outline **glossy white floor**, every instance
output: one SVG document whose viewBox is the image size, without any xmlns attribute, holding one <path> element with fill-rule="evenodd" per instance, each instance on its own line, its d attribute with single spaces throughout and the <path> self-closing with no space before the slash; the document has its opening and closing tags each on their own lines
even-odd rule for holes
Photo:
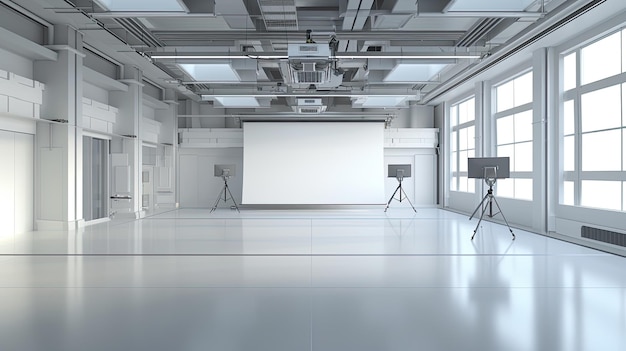
<svg viewBox="0 0 626 351">
<path fill-rule="evenodd" d="M 473 242 L 470 238 L 477 219 L 437 209 L 418 209 L 417 215 L 409 210 L 392 208 L 386 215 L 382 210 L 282 211 L 178 210 L 135 221 L 117 221 L 90 226 L 79 232 L 38 232 L 0 237 L 0 351 L 111 350 L 314 350 L 318 351 L 459 350 L 626 350 L 626 259 L 515 229 L 517 239 L 513 242 L 506 227 L 485 221 Z"/>
</svg>

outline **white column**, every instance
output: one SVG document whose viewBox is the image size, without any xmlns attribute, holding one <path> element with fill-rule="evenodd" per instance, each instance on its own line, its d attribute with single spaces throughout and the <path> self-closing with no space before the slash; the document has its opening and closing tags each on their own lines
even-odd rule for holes
<svg viewBox="0 0 626 351">
<path fill-rule="evenodd" d="M 533 219 L 532 228 L 538 232 L 543 233 L 547 232 L 547 214 L 549 197 L 548 191 L 550 187 L 547 176 L 547 165 L 548 135 L 547 131 L 548 121 L 547 115 L 548 111 L 548 93 L 552 88 L 550 85 L 557 81 L 549 79 L 548 48 L 541 48 L 533 52 L 533 160 Z"/>
<path fill-rule="evenodd" d="M 75 229 L 83 223 L 82 204 L 82 132 L 80 128 L 82 117 L 82 38 L 82 34 L 69 26 L 59 25 L 54 30 L 55 48 L 58 52 L 58 61 L 34 61 L 34 78 L 46 84 L 41 114 L 45 118 L 63 120 L 67 123 L 57 124 L 49 124 L 41 123 L 37 124 L 36 181 L 36 229 Z"/>
<path fill-rule="evenodd" d="M 120 116 L 114 126 L 114 133 L 124 136 L 120 153 L 126 155 L 130 169 L 129 175 L 130 179 L 123 181 L 129 181 L 130 187 L 127 194 L 119 194 L 122 195 L 131 195 L 131 200 L 126 209 L 119 209 L 118 215 L 129 214 L 137 218 L 142 217 L 141 206 L 141 194 L 142 146 L 139 138 L 140 132 L 141 121 L 143 114 L 142 72 L 137 67 L 131 66 L 124 66 L 124 78 L 119 80 L 129 86 L 128 91 L 123 92 L 115 91 L 110 93 L 110 103 L 118 108 Z"/>
</svg>

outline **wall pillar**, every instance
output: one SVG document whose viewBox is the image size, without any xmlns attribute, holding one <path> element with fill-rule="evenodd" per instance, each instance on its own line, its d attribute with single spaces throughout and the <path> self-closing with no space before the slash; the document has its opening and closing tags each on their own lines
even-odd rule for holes
<svg viewBox="0 0 626 351">
<path fill-rule="evenodd" d="M 82 138 L 82 71 L 82 34 L 67 25 L 55 26 L 53 49 L 58 51 L 58 61 L 34 61 L 34 78 L 46 84 L 41 112 L 44 118 L 63 121 L 62 123 L 37 123 L 35 193 L 36 202 L 35 215 L 35 225 L 37 230 L 54 229 L 66 230 L 78 228 L 83 223 Z"/>
<path fill-rule="evenodd" d="M 140 138 L 141 121 L 143 117 L 143 80 L 142 71 L 133 66 L 124 66 L 124 78 L 119 81 L 129 86 L 128 91 L 122 92 L 117 91 L 111 92 L 109 97 L 111 104 L 119 109 L 119 118 L 114 127 L 114 133 L 122 136 L 121 140 L 112 145 L 112 156 L 113 160 L 112 167 L 112 195 L 126 195 L 131 197 L 130 201 L 123 203 L 127 206 L 112 208 L 120 215 L 130 215 L 135 218 L 140 218 L 144 215 L 141 206 L 141 195 L 142 185 L 141 181 L 142 163 L 142 144 Z M 121 182 L 128 186 L 120 186 Z"/>
</svg>

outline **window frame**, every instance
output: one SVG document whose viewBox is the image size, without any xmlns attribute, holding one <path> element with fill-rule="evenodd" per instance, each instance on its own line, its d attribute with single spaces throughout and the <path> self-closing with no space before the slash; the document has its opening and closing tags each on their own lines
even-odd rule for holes
<svg viewBox="0 0 626 351">
<path fill-rule="evenodd" d="M 622 55 L 622 72 L 582 85 L 582 53 L 583 49 L 613 35 L 620 35 L 619 41 L 623 46 L 626 42 L 626 28 L 622 26 L 601 34 L 589 40 L 572 45 L 567 49 L 558 51 L 559 74 L 558 101 L 559 121 L 558 125 L 559 157 L 557 166 L 559 184 L 558 189 L 557 206 L 569 206 L 595 210 L 625 212 L 626 208 L 626 86 L 626 68 L 624 64 L 626 60 L 626 48 L 622 47 L 618 50 Z M 619 87 L 621 122 L 621 126 L 587 131 L 582 132 L 582 97 L 586 94 L 617 86 Z M 621 131 L 621 158 L 621 165 L 620 170 L 583 170 L 583 137 L 588 134 L 607 131 Z M 582 199 L 583 185 L 586 181 L 606 181 L 621 182 L 621 209 L 585 206 Z M 571 54 L 575 54 L 576 83 L 574 87 L 567 90 L 564 89 L 565 74 L 564 69 L 564 59 Z M 565 170 L 565 138 L 573 136 L 574 144 L 574 170 Z M 565 104 L 573 100 L 574 110 L 574 133 L 566 135 L 564 130 L 565 122 Z M 571 186 L 568 182 L 573 183 L 573 194 L 566 194 L 566 187 Z M 566 203 L 566 199 L 572 199 L 572 203 Z"/>
<path fill-rule="evenodd" d="M 475 158 L 477 149 L 476 140 L 477 128 L 476 105 L 476 95 L 472 94 L 458 99 L 451 103 L 448 110 L 450 123 L 450 150 L 448 154 L 449 158 L 449 173 L 448 180 L 450 185 L 449 190 L 453 192 L 465 193 L 472 194 L 476 193 L 475 180 L 468 178 L 467 170 L 461 172 L 461 161 L 460 156 L 461 152 L 466 152 L 473 151 L 474 156 L 470 156 Z M 461 130 L 474 127 L 474 137 L 473 148 L 460 149 L 460 139 Z M 473 119 L 459 123 L 459 106 L 468 102 L 473 99 Z M 461 180 L 464 176 L 467 180 L 466 190 L 460 190 Z M 456 162 L 456 170 L 453 169 L 453 162 Z M 452 123 L 452 118 L 456 118 L 455 123 Z M 456 113 L 451 112 L 456 108 Z"/>
<path fill-rule="evenodd" d="M 531 115 L 531 126 L 535 124 L 532 116 L 534 112 L 534 103 L 533 99 L 527 102 L 499 111 L 497 110 L 498 94 L 498 88 L 512 82 L 525 76 L 530 75 L 533 91 L 535 87 L 533 67 L 527 67 L 512 74 L 509 74 L 506 79 L 499 80 L 491 86 L 492 104 L 492 110 L 491 119 L 493 135 L 492 140 L 493 155 L 498 156 L 498 147 L 510 145 L 514 147 L 519 144 L 527 143 L 531 143 L 531 169 L 523 171 L 516 171 L 514 163 L 515 154 L 511 161 L 509 182 L 513 182 L 513 196 L 499 194 L 496 186 L 496 195 L 516 200 L 525 201 L 534 201 L 534 195 L 532 190 L 529 197 L 516 196 L 516 180 L 531 181 L 531 189 L 533 189 L 535 180 L 534 157 L 534 152 L 535 138 L 534 133 L 531 133 L 531 140 L 515 141 L 515 116 L 528 111 Z M 505 144 L 498 144 L 497 124 L 499 119 L 505 118 L 513 116 L 513 142 L 509 142 Z M 530 96 L 535 96 L 532 92 Z"/>
</svg>

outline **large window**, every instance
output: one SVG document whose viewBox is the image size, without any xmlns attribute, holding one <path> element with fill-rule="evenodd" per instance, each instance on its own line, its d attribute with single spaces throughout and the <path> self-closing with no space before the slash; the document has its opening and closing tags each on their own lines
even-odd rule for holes
<svg viewBox="0 0 626 351">
<path fill-rule="evenodd" d="M 626 119 L 624 115 L 626 111 L 626 63 L 626 30 L 620 30 L 587 45 L 577 48 L 562 55 L 562 93 L 560 137 L 562 147 L 560 161 L 561 181 L 560 204 L 621 211 L 626 211 Z"/>
<path fill-rule="evenodd" d="M 451 132 L 450 175 L 451 175 L 450 184 L 450 190 L 455 191 L 475 193 L 475 179 L 468 179 L 467 166 L 467 158 L 471 157 L 475 157 L 475 99 L 472 97 L 451 106 L 450 112 Z"/>
<path fill-rule="evenodd" d="M 498 157 L 510 157 L 511 179 L 499 180 L 496 189 L 497 195 L 512 198 L 528 200 L 532 200 L 533 188 L 532 172 L 533 168 L 533 127 L 532 100 L 533 90 L 532 71 L 495 86 L 494 90 L 495 100 L 496 153 Z"/>
</svg>

